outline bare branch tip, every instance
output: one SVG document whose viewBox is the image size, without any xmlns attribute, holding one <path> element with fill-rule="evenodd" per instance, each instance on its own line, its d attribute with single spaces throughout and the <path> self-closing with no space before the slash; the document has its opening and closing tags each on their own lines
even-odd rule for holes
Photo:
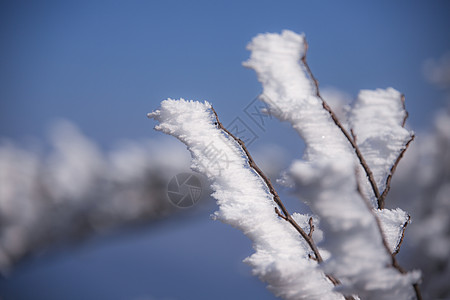
<svg viewBox="0 0 450 300">
<path fill-rule="evenodd" d="M 313 234 L 315 228 L 313 222 L 313 218 L 311 217 L 310 216 L 309 220 L 308 224 L 309 223 L 310 230 L 308 234 L 309 237 L 312 238 L 312 234 Z"/>
<path fill-rule="evenodd" d="M 284 220 L 287 220 L 286 216 L 282 215 L 277 207 L 275 207 L 275 211 L 278 216 Z"/>
</svg>

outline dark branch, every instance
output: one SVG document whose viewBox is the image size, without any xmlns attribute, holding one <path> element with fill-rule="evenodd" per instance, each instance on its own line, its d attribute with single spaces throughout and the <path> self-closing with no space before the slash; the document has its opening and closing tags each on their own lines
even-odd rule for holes
<svg viewBox="0 0 450 300">
<path fill-rule="evenodd" d="M 314 257 L 310 254 L 308 254 L 308 258 L 309 258 L 313 260 L 317 261 L 315 257 Z"/>
<path fill-rule="evenodd" d="M 308 236 L 311 238 L 315 228 L 313 223 L 313 219 L 311 216 L 309 219 L 310 232 L 309 230 Z"/>
<path fill-rule="evenodd" d="M 289 220 L 284 215 L 280 213 L 279 209 L 276 207 L 275 206 L 275 211 L 278 216 L 283 219 L 287 221 Z"/>
</svg>

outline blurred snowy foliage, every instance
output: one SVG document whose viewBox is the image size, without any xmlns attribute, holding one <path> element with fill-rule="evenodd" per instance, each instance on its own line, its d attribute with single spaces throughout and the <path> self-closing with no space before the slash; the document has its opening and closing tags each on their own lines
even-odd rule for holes
<svg viewBox="0 0 450 300">
<path fill-rule="evenodd" d="M 393 189 L 388 202 L 394 205 L 400 205 L 411 212 L 412 221 L 407 230 L 407 237 L 401 251 L 405 251 L 404 260 L 410 265 L 421 269 L 423 273 L 423 284 L 424 294 L 431 299 L 446 299 L 450 298 L 450 246 L 450 114 L 446 112 L 440 112 L 435 119 L 435 127 L 431 132 L 418 134 L 418 138 L 405 157 L 393 183 Z"/>
<path fill-rule="evenodd" d="M 423 273 L 423 288 L 424 296 L 430 299 L 450 299 L 450 228 L 450 75 L 450 53 L 446 53 L 439 59 L 428 59 L 424 65 L 424 76 L 433 84 L 444 91 L 446 106 L 435 114 L 434 123 L 431 129 L 417 133 L 417 138 L 406 154 L 393 181 L 393 188 L 387 203 L 401 206 L 411 212 L 412 222 L 408 227 L 405 242 L 402 248 L 403 255 L 402 259 L 410 265 L 421 269 Z"/>
<path fill-rule="evenodd" d="M 54 126 L 51 136 L 51 150 L 49 155 L 42 155 L 37 151 L 29 150 L 4 140 L 0 142 L 0 273 L 7 273 L 13 263 L 28 254 L 39 251 L 55 243 L 71 241 L 105 229 L 138 221 L 159 218 L 172 212 L 173 208 L 166 198 L 166 186 L 169 178 L 180 171 L 187 169 L 188 155 L 181 145 L 163 139 L 137 142 L 123 142 L 108 154 L 104 153 L 72 124 L 66 121 L 61 121 Z"/>
</svg>

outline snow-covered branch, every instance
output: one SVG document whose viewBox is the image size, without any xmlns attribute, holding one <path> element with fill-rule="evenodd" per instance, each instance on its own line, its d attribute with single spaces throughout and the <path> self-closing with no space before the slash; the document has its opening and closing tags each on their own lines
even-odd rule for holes
<svg viewBox="0 0 450 300">
<path fill-rule="evenodd" d="M 366 299 L 400 299 L 421 298 L 417 283 L 421 277 L 419 272 L 406 273 L 398 264 L 394 255 L 403 239 L 409 216 L 400 209 L 390 210 L 383 209 L 392 176 L 413 135 L 403 128 L 406 117 L 402 95 L 393 89 L 361 92 L 350 115 L 350 122 L 340 120 L 320 94 L 318 83 L 306 62 L 307 44 L 303 36 L 284 30 L 281 34 L 264 34 L 256 36 L 248 47 L 252 56 L 244 65 L 255 70 L 264 89 L 261 99 L 268 105 L 270 113 L 283 121 L 288 121 L 305 141 L 306 149 L 302 160 L 293 163 L 287 174 L 300 196 L 317 216 L 324 236 L 323 249 L 317 248 L 311 237 L 313 226 L 308 215 L 296 213 L 289 215 L 271 184 L 256 166 L 243 142 L 230 134 L 221 124 L 209 103 L 169 99 L 162 102 L 161 109 L 148 115 L 160 122 L 156 129 L 175 136 L 187 145 L 193 157 L 192 168 L 209 176 L 219 208 L 216 217 L 238 228 L 253 240 L 256 253 L 247 259 L 256 274 L 266 281 L 275 294 L 287 299 L 315 299 L 360 297 Z M 215 149 L 215 156 L 223 158 L 221 166 L 211 166 L 210 145 Z M 327 281 L 327 276 L 334 282 L 335 288 Z M 326 253 L 326 259 L 322 260 L 320 252 Z M 301 224 L 302 228 L 296 231 L 296 224 Z M 308 274 L 308 280 L 300 278 Z"/>
<path fill-rule="evenodd" d="M 285 31 L 281 34 L 271 34 L 259 35 L 247 46 L 252 52 L 251 59 L 244 64 L 255 70 L 264 90 L 261 99 L 271 107 L 271 111 L 282 120 L 289 121 L 302 137 L 308 146 L 303 159 L 310 164 L 319 164 L 332 165 L 338 160 L 344 172 L 350 172 L 358 161 L 363 168 L 374 193 L 370 198 L 373 206 L 377 207 L 376 200 L 380 197 L 379 188 L 371 167 L 377 167 L 376 163 L 380 165 L 376 172 L 383 174 L 382 168 L 384 167 L 384 174 L 389 174 L 401 156 L 407 142 L 406 138 L 401 145 L 403 135 L 410 138 L 410 134 L 403 127 L 406 116 L 403 99 L 399 93 L 392 89 L 370 92 L 362 92 L 355 106 L 354 116 L 371 119 L 370 123 L 360 122 L 354 125 L 353 132 L 372 132 L 372 140 L 385 140 L 394 139 L 397 133 L 401 135 L 397 144 L 386 150 L 382 148 L 383 144 L 374 143 L 367 145 L 367 149 L 361 149 L 354 138 L 350 136 L 342 122 L 338 120 L 336 115 L 320 95 L 318 84 L 306 62 L 307 45 L 303 35 L 298 35 L 289 31 Z M 398 242 L 389 248 L 394 251 L 401 239 L 403 225 L 407 220 L 408 216 L 400 210 L 389 212 L 377 211 L 373 217 L 383 216 L 379 221 L 384 231 L 382 235 L 389 241 Z M 368 163 L 365 158 L 365 153 L 380 153 L 380 157 L 373 157 Z M 302 180 L 297 176 L 292 176 L 295 181 Z M 369 109 L 364 109 L 366 103 L 370 103 Z M 291 174 L 295 174 L 295 170 L 291 169 Z M 383 127 L 387 123 L 389 128 Z"/>
</svg>

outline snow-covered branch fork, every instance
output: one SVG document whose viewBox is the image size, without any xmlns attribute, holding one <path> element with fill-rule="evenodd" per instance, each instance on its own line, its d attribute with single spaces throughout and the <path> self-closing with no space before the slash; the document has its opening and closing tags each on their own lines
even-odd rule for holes
<svg viewBox="0 0 450 300">
<path fill-rule="evenodd" d="M 392 176 L 400 160 L 413 138 L 413 134 L 404 128 L 406 117 L 403 95 L 393 89 L 360 92 L 346 120 L 339 119 L 320 94 L 318 84 L 306 61 L 307 45 L 304 36 L 283 30 L 282 34 L 259 34 L 248 46 L 252 56 L 244 65 L 255 70 L 263 88 L 261 99 L 267 104 L 270 113 L 282 121 L 288 121 L 305 141 L 306 149 L 302 159 L 293 162 L 287 174 L 301 200 L 308 204 L 314 216 L 288 212 L 267 176 L 259 169 L 242 141 L 223 127 L 210 103 L 169 99 L 162 102 L 161 108 L 148 116 L 159 121 L 156 129 L 172 135 L 187 145 L 192 155 L 192 168 L 207 175 L 219 207 L 214 217 L 239 229 L 253 241 L 255 253 L 245 260 L 253 269 L 253 273 L 268 283 L 268 287 L 275 295 L 288 299 L 421 299 L 418 283 L 420 276 L 419 271 L 405 272 L 398 264 L 394 256 L 399 250 L 410 216 L 400 209 L 390 210 L 384 207 Z M 208 149 L 211 145 L 220 150 L 226 164 L 212 164 Z"/>
</svg>

